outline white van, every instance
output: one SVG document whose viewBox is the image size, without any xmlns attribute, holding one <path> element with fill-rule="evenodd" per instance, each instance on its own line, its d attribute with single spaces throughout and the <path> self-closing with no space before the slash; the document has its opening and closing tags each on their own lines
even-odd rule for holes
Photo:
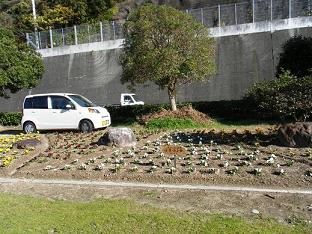
<svg viewBox="0 0 312 234">
<path fill-rule="evenodd" d="M 111 120 L 109 112 L 105 108 L 96 106 L 90 101 L 81 95 L 65 93 L 49 93 L 47 94 L 30 95 L 25 97 L 23 105 L 23 111 L 22 126 L 25 133 L 35 132 L 39 130 L 66 129 L 78 129 L 84 132 L 91 132 L 93 129 L 104 128 L 111 124 Z"/>
</svg>

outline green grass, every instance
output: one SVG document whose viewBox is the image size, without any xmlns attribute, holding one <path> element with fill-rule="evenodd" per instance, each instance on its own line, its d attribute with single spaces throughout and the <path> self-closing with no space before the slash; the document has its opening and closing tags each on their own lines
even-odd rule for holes
<svg viewBox="0 0 312 234">
<path fill-rule="evenodd" d="M 293 226 L 280 224 L 272 220 L 257 219 L 252 221 L 247 221 L 242 218 L 218 215 L 199 214 L 160 209 L 153 208 L 146 205 L 139 205 L 133 202 L 122 200 L 123 201 L 109 200 L 97 200 L 92 202 L 84 203 L 64 201 L 56 201 L 39 198 L 4 194 L 0 194 L 0 233 L 46 233 L 53 231 L 60 233 L 310 233 L 312 230 L 300 225 Z"/>
<path fill-rule="evenodd" d="M 124 121 L 120 121 L 113 124 L 114 127 L 128 127 L 139 128 L 149 130 L 165 130 L 188 129 L 197 129 L 195 128 L 202 129 L 202 128 L 213 129 L 211 128 L 218 129 L 228 130 L 235 129 L 242 129 L 264 127 L 272 126 L 276 124 L 276 122 L 268 121 L 264 121 L 248 119 L 244 120 L 233 120 L 229 119 L 219 118 L 214 119 L 212 123 L 203 124 L 197 123 L 189 119 L 167 118 L 163 118 L 159 119 L 155 119 L 149 122 L 145 127 L 134 120 L 133 119 Z"/>
<path fill-rule="evenodd" d="M 190 119 L 169 118 L 168 118 L 162 118 L 158 119 L 154 119 L 148 122 L 146 127 L 150 129 L 169 129 L 167 130 L 182 129 L 200 128 L 204 127 L 203 125 L 195 122 Z"/>
</svg>

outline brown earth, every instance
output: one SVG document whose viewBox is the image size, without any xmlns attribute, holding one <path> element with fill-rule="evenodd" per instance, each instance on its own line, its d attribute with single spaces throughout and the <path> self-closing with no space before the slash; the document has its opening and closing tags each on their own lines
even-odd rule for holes
<svg viewBox="0 0 312 234">
<path fill-rule="evenodd" d="M 141 116 L 138 120 L 140 123 L 145 124 L 152 120 L 156 119 L 167 118 L 168 118 L 190 119 L 197 123 L 207 124 L 212 123 L 212 119 L 207 116 L 207 115 L 192 108 L 192 106 L 186 106 L 184 107 L 177 109 L 179 110 L 174 111 L 163 109 L 161 111 Z"/>
</svg>

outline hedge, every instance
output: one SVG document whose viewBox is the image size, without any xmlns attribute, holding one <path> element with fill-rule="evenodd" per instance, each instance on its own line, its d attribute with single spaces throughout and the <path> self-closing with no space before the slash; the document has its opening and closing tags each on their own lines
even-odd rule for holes
<svg viewBox="0 0 312 234">
<path fill-rule="evenodd" d="M 22 114 L 23 113 L 17 112 L 8 112 L 6 113 L 0 113 L 0 125 L 7 126 L 16 126 L 21 124 Z"/>
</svg>

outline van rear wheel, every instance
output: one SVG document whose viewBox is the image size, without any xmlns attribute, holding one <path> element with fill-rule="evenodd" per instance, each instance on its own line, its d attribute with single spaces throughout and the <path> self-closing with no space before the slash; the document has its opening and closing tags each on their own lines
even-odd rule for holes
<svg viewBox="0 0 312 234">
<path fill-rule="evenodd" d="M 23 130 L 26 134 L 29 133 L 33 133 L 37 131 L 35 124 L 33 122 L 27 121 L 29 122 L 24 123 Z"/>
<path fill-rule="evenodd" d="M 93 130 L 93 125 L 91 121 L 87 120 L 82 120 L 80 123 L 79 130 L 80 128 L 81 132 L 86 133 L 92 132 Z"/>
</svg>

